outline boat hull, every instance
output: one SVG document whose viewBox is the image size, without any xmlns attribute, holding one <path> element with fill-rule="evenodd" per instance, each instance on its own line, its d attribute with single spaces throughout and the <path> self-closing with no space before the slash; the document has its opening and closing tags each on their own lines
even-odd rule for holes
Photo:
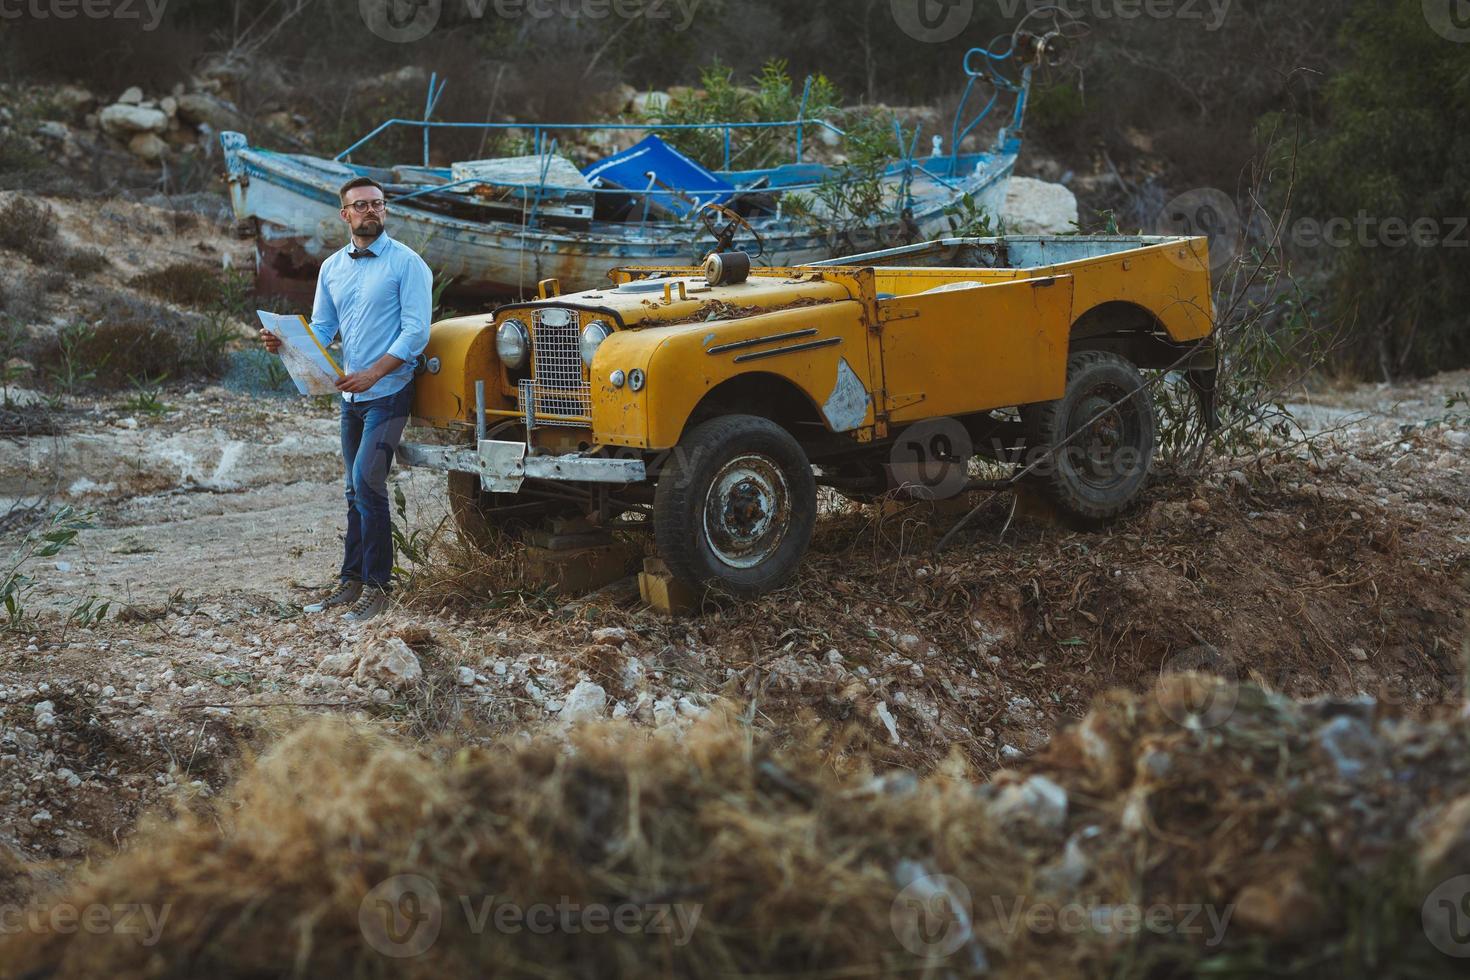
<svg viewBox="0 0 1470 980">
<path fill-rule="evenodd" d="M 605 284 L 609 269 L 631 265 L 698 264 L 713 245 L 709 234 L 696 222 L 594 223 L 587 232 L 498 221 L 468 221 L 404 204 L 391 208 L 388 226 L 392 236 L 418 251 L 438 276 L 450 278 L 454 294 L 520 298 L 534 294 L 539 281 L 556 278 L 567 292 Z M 346 165 L 250 149 L 241 133 L 223 133 L 233 207 L 246 233 L 255 236 L 261 291 L 310 296 L 320 262 L 347 241 L 339 212 L 336 188 L 356 171 Z M 841 235 L 820 234 L 789 219 L 755 220 L 767 250 L 760 263 L 787 267 L 950 233 L 947 204 L 965 192 L 989 214 L 1000 215 L 1015 154 L 986 155 L 974 172 L 945 183 L 943 199 L 919 199 L 907 234 L 901 226 L 866 227 Z M 754 252 L 757 244 L 750 238 L 736 238 L 735 247 Z"/>
</svg>

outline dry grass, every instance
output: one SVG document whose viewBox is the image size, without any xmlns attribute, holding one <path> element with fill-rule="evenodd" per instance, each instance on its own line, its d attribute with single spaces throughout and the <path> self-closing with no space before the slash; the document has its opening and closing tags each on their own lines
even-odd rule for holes
<svg viewBox="0 0 1470 980">
<path fill-rule="evenodd" d="M 209 309 L 233 300 L 220 269 L 193 263 L 180 263 L 176 262 L 138 275 L 130 282 L 130 286 L 176 304 L 197 309 Z"/>
<path fill-rule="evenodd" d="M 941 777 L 896 794 L 859 777 L 839 778 L 820 755 L 773 756 L 736 725 L 721 718 L 679 742 L 618 728 L 588 730 L 569 748 L 547 738 L 480 751 L 441 746 L 423 752 L 342 722 L 315 721 L 285 739 L 250 768 L 223 804 L 144 831 L 143 840 L 68 896 L 69 902 L 138 902 L 171 907 L 161 943 L 146 949 L 131 936 L 44 937 L 0 950 L 4 972 L 55 969 L 66 975 L 262 976 L 266 975 L 703 976 L 836 969 L 887 972 L 914 966 L 889 925 L 895 865 L 905 858 L 960 875 L 987 893 L 1008 893 L 1021 885 L 1020 868 L 967 784 Z M 475 936 L 458 901 L 461 895 L 529 908 L 537 903 L 680 908 L 692 930 L 665 934 L 643 913 L 639 930 L 543 934 L 487 928 Z M 427 877 L 442 902 L 442 931 L 432 947 L 416 959 L 389 960 L 366 944 L 359 915 L 377 883 L 404 873 Z"/>
<path fill-rule="evenodd" d="M 1417 911 L 1425 893 L 1463 861 L 1467 806 L 1442 804 L 1470 792 L 1470 733 L 1463 722 L 1406 722 L 1370 708 L 1309 704 L 1195 675 L 1169 675 L 1152 694 L 1109 693 L 1026 768 L 1063 786 L 1070 802 L 1061 828 L 996 807 L 1027 774 L 1005 771 L 978 788 L 956 760 L 921 781 L 900 771 L 875 780 L 843 738 L 821 739 L 814 724 L 803 741 L 778 750 L 731 714 L 715 713 L 677 739 L 614 724 L 472 748 L 446 740 L 417 745 L 338 720 L 310 721 L 255 761 L 220 800 L 179 807 L 180 816 L 146 826 L 124 855 L 98 867 L 59 896 L 70 905 L 144 903 L 169 911 L 157 945 L 143 946 L 135 935 L 37 934 L 0 944 L 0 975 L 133 976 L 831 976 L 969 976 L 985 961 L 1002 976 L 1177 976 L 1213 971 L 1315 975 L 1330 963 L 1346 975 L 1428 975 L 1445 964 L 1425 943 Z M 925 962 L 898 938 L 912 875 L 950 875 L 967 889 L 972 938 L 941 962 Z M 539 932 L 474 918 L 488 908 L 637 907 L 634 927 L 593 932 L 575 915 Z M 1169 927 L 1120 931 L 1018 925 L 1012 915 L 1079 906 L 1089 910 L 1164 908 Z M 394 908 L 439 925 L 437 940 L 413 958 L 383 956 L 385 915 Z M 1200 726 L 1188 720 L 1201 704 L 1236 698 L 1228 723 Z M 1323 734 L 1332 728 L 1363 769 L 1345 770 Z M 413 874 L 417 906 L 381 883 Z M 658 932 L 650 910 L 664 906 L 683 914 Z M 1414 854 L 1412 826 L 1433 843 Z M 402 919 L 398 943 L 418 935 Z"/>
</svg>

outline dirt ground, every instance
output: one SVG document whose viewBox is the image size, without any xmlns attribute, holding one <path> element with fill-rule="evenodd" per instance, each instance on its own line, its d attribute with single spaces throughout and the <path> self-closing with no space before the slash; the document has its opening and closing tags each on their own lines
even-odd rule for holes
<svg viewBox="0 0 1470 980">
<path fill-rule="evenodd" d="M 243 753 L 312 712 L 345 713 L 411 736 L 448 733 L 472 742 L 606 716 L 677 732 L 722 700 L 778 738 L 826 721 L 865 766 L 929 771 L 955 751 L 982 774 L 1027 758 L 1109 687 L 1148 690 L 1161 672 L 1199 666 L 1296 697 L 1369 695 L 1419 715 L 1456 714 L 1463 700 L 1465 610 L 1470 604 L 1470 419 L 1445 401 L 1470 387 L 1470 372 L 1399 387 L 1358 386 L 1300 393 L 1293 410 L 1315 438 L 1251 458 L 1213 460 L 1202 475 L 1159 474 L 1134 512 L 1107 530 L 1076 531 L 1010 514 L 1009 496 L 995 499 L 941 555 L 931 547 L 957 518 L 920 503 L 894 513 L 831 501 L 797 582 L 777 595 L 670 621 L 617 592 L 591 601 L 557 600 L 518 576 L 516 555 L 470 569 L 447 529 L 441 475 L 396 469 L 391 482 L 404 493 L 404 532 L 433 542 L 434 566 L 382 621 L 358 629 L 299 608 L 335 579 L 344 520 L 334 405 L 202 386 L 168 388 L 161 413 L 128 409 L 124 395 L 65 400 L 61 433 L 0 441 L 0 513 L 37 501 L 69 504 L 93 516 L 71 547 L 31 565 L 24 628 L 0 632 L 0 896 L 24 894 L 86 855 L 108 855 L 127 839 L 148 807 L 177 807 L 220 789 Z M 62 233 L 75 241 L 105 235 L 116 283 L 192 244 L 173 234 L 152 208 L 119 204 L 106 222 L 62 209 Z M 106 621 L 77 621 L 78 605 L 92 598 L 112 604 Z M 241 250 L 203 229 L 210 262 Z M 0 535 L 0 555 L 20 547 L 23 527 Z"/>
<path fill-rule="evenodd" d="M 241 749 L 309 711 L 346 711 L 413 735 L 455 731 L 472 740 L 557 723 L 560 715 L 629 717 L 652 728 L 686 725 L 724 697 L 772 732 L 797 732 L 812 718 L 847 726 L 874 765 L 927 770 L 955 749 L 983 773 L 1025 757 L 1109 686 L 1145 690 L 1161 671 L 1195 665 L 1228 672 L 1293 696 L 1368 694 L 1425 715 L 1459 707 L 1470 547 L 1470 423 L 1442 419 L 1445 397 L 1470 385 L 1463 372 L 1407 388 L 1361 387 L 1317 394 L 1297 410 L 1322 432 L 1315 455 L 1302 448 L 1221 464 L 1197 482 L 1163 474 L 1134 513 L 1109 530 L 1080 533 L 1033 521 L 1010 521 L 1002 499 L 940 556 L 928 548 L 953 519 L 921 504 L 886 518 L 871 508 L 835 506 L 822 518 L 810 560 L 792 588 L 764 600 L 669 622 L 633 599 L 558 602 L 516 581 L 478 585 L 482 597 L 441 608 L 412 595 L 380 623 L 357 628 L 298 609 L 333 578 L 344 524 L 332 406 L 250 397 L 213 388 L 170 394 L 168 413 L 134 416 L 104 405 L 71 408 L 66 435 L 13 442 L 0 461 L 0 490 L 15 499 L 56 487 L 56 498 L 95 515 L 74 546 L 34 567 L 27 628 L 0 634 L 0 840 L 22 860 L 71 859 L 124 841 L 144 807 L 217 789 Z M 440 476 L 396 470 L 411 529 L 430 533 L 445 522 Z M 361 668 L 362 655 L 384 647 L 414 652 L 422 678 Z M 93 595 L 113 603 L 113 618 L 89 626 L 67 620 L 77 603 Z"/>
</svg>

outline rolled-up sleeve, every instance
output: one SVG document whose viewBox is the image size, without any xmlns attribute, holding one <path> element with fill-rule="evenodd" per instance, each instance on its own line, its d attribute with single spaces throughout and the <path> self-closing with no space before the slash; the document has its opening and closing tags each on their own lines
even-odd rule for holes
<svg viewBox="0 0 1470 980">
<path fill-rule="evenodd" d="M 329 345 L 336 337 L 340 328 L 340 322 L 337 309 L 328 286 L 328 278 L 329 262 L 323 264 L 318 276 L 310 326 L 313 333 L 323 346 Z"/>
<path fill-rule="evenodd" d="M 409 267 L 400 278 L 400 301 L 401 317 L 399 334 L 389 346 L 388 353 L 406 362 L 412 362 L 422 353 L 428 343 L 430 320 L 432 309 L 432 273 L 424 262 L 415 256 L 409 263 Z"/>
</svg>

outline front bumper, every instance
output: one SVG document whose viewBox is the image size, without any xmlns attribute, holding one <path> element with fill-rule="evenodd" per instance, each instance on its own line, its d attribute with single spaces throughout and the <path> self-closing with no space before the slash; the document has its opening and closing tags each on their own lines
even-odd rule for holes
<svg viewBox="0 0 1470 980">
<path fill-rule="evenodd" d="M 400 444 L 396 458 L 405 466 L 480 474 L 483 489 L 488 492 L 517 493 L 526 478 L 574 482 L 625 484 L 641 482 L 647 477 L 643 459 L 615 459 L 574 454 L 529 456 L 526 443 L 483 439 L 476 448 L 436 446 L 411 443 Z"/>
</svg>

